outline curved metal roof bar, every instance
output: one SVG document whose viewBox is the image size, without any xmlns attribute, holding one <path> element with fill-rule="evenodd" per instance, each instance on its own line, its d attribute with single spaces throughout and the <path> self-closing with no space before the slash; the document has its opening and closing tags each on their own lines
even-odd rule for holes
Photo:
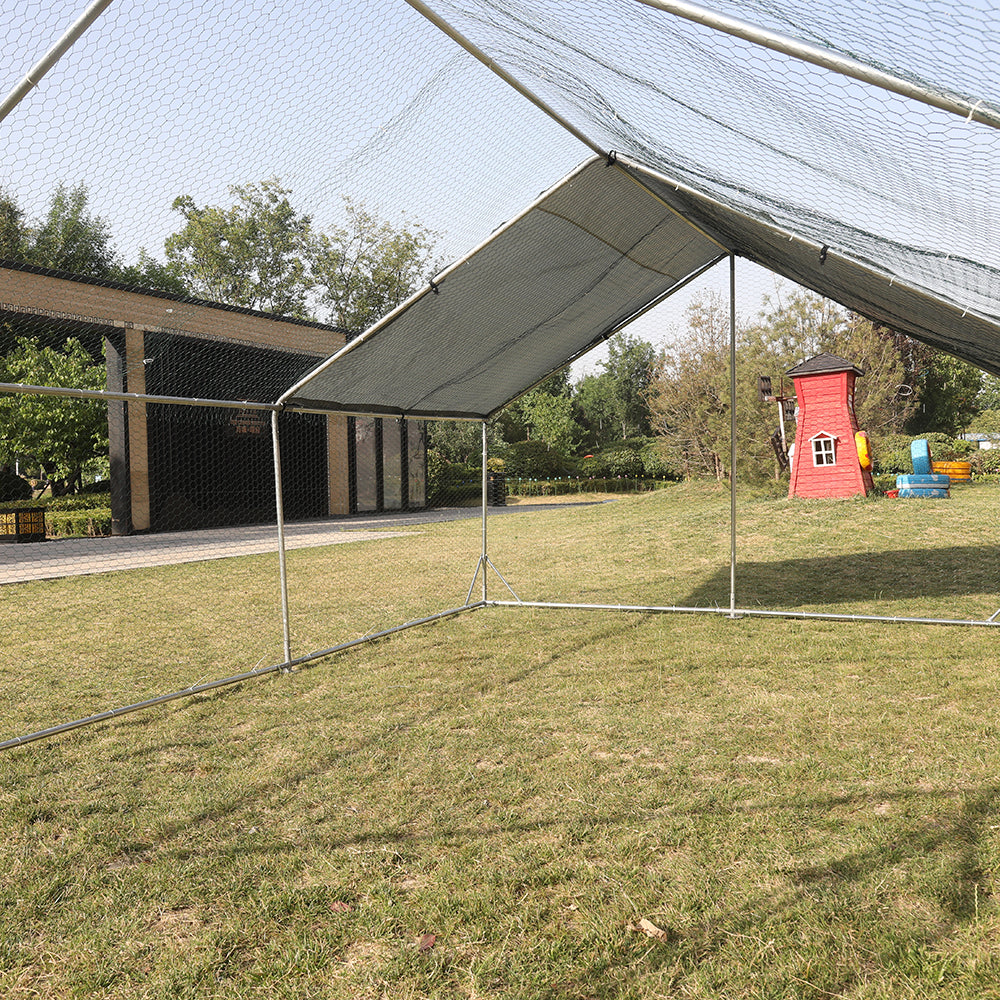
<svg viewBox="0 0 1000 1000">
<path fill-rule="evenodd" d="M 1000 129 L 1000 112 L 984 106 L 983 100 L 972 102 L 957 95 L 950 96 L 885 72 L 829 49 L 809 43 L 790 35 L 770 29 L 682 0 L 636 0 L 645 5 L 725 33 L 920 102 L 996 129 Z"/>
</svg>

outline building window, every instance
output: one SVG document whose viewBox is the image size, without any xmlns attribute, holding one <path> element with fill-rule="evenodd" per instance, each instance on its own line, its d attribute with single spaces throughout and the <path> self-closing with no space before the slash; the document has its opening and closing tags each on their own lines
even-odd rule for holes
<svg viewBox="0 0 1000 1000">
<path fill-rule="evenodd" d="M 812 439 L 812 445 L 814 466 L 825 466 L 836 464 L 835 449 L 835 439 L 828 436 L 820 436 Z"/>
</svg>

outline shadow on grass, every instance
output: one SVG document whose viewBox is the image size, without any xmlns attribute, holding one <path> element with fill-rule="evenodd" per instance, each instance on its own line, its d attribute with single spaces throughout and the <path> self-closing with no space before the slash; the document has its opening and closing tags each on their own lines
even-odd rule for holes
<svg viewBox="0 0 1000 1000">
<path fill-rule="evenodd" d="M 468 700 L 469 677 L 431 708 L 393 721 L 352 741 L 349 745 L 331 749 L 308 766 L 290 767 L 272 781 L 249 786 L 243 794 L 219 799 L 179 821 L 163 826 L 155 840 L 163 843 L 192 828 L 197 828 L 207 822 L 216 822 L 265 802 L 281 791 L 329 772 L 386 744 L 395 737 L 440 718 L 450 716 Z M 634 620 L 609 621 L 600 631 L 589 630 L 574 641 L 562 641 L 543 661 L 499 674 L 484 674 L 474 689 L 477 698 L 511 689 L 565 657 L 579 652 L 595 642 L 607 641 L 636 628 Z M 207 703 L 233 697 L 253 690 L 253 684 L 241 683 L 182 701 L 171 708 L 176 715 L 183 715 Z M 129 746 L 109 758 L 118 763 L 147 759 L 153 761 L 178 745 L 175 738 L 138 747 Z M 156 708 L 104 724 L 127 729 L 138 729 L 157 724 Z M 329 666 L 331 661 L 356 656 L 357 650 L 348 650 L 306 664 L 285 678 L 291 684 L 306 673 Z M 399 831 L 385 830 L 373 835 L 335 845 L 407 837 Z M 185 748 L 207 748 L 213 744 L 210 740 L 185 740 Z M 286 725 L 261 724 L 258 731 L 262 733 L 272 730 L 289 731 Z M 59 755 L 55 754 L 51 772 L 61 771 Z M 392 636 L 372 641 L 373 646 L 394 641 Z M 399 708 L 409 696 L 405 695 L 397 705 L 386 703 L 386 709 Z M 266 675 L 273 683 L 282 681 L 280 675 Z M 391 670 L 394 664 L 388 663 L 379 670 Z"/>
<path fill-rule="evenodd" d="M 984 870 L 979 857 L 982 832 L 993 826 L 1000 808 L 1000 785 L 989 785 L 964 794 L 961 807 L 954 816 L 927 820 L 903 832 L 879 847 L 850 854 L 827 864 L 803 868 L 796 871 L 795 876 L 802 885 L 816 885 L 861 881 L 884 869 L 888 871 L 914 858 L 928 857 L 940 851 L 954 851 L 955 858 L 947 878 L 942 884 L 939 902 L 955 923 L 965 923 L 977 916 L 980 902 L 985 900 L 991 876 Z"/>
<path fill-rule="evenodd" d="M 884 973 L 885 981 L 907 981 L 911 987 L 939 990 L 948 974 L 961 975 L 945 945 L 956 931 L 980 919 L 981 908 L 995 909 L 988 890 L 992 878 L 981 857 L 1000 814 L 1000 785 L 992 784 L 970 789 L 938 791 L 912 789 L 868 790 L 863 794 L 790 798 L 729 807 L 682 810 L 682 814 L 786 812 L 789 826 L 801 828 L 811 815 L 846 805 L 854 810 L 916 799 L 961 797 L 961 805 L 954 811 L 885 828 L 874 846 L 819 864 L 777 869 L 787 880 L 784 886 L 738 893 L 738 898 L 723 908 L 710 907 L 700 920 L 696 915 L 684 928 L 666 928 L 664 945 L 657 947 L 635 935 L 618 954 L 594 963 L 586 980 L 603 984 L 592 996 L 609 999 L 635 995 L 635 971 L 668 972 L 672 988 L 698 978 L 700 966 L 719 960 L 710 976 L 733 964 L 732 942 L 738 938 L 762 944 L 756 959 L 766 956 L 773 939 L 765 943 L 761 926 L 777 938 L 777 923 L 795 923 L 800 956 L 786 954 L 771 970 L 764 961 L 757 983 L 761 996 L 814 997 L 848 997 L 861 985 L 871 986 L 872 973 Z M 903 885 L 899 873 L 923 862 L 937 873 L 921 892 L 940 906 L 941 919 L 927 919 L 921 929 L 885 918 L 895 900 L 885 886 Z M 996 965 L 987 963 L 978 971 L 973 961 L 972 990 L 983 980 L 994 982 Z M 871 968 L 851 957 L 858 940 L 870 948 Z"/>
<path fill-rule="evenodd" d="M 874 599 L 902 600 L 920 597 L 942 597 L 996 593 L 1000 576 L 1000 550 L 992 546 L 956 546 L 941 548 L 912 549 L 797 558 L 778 561 L 737 561 L 737 602 L 742 608 L 756 605 L 788 607 L 834 604 Z M 727 606 L 729 599 L 730 573 L 728 564 L 691 592 L 682 602 L 685 606 L 700 607 Z"/>
</svg>

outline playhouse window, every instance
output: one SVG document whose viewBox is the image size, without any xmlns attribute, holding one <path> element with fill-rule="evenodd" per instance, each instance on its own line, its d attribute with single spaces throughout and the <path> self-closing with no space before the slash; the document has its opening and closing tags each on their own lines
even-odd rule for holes
<svg viewBox="0 0 1000 1000">
<path fill-rule="evenodd" d="M 836 462 L 835 451 L 835 439 L 831 437 L 823 436 L 812 439 L 812 446 L 814 466 L 821 466 L 834 465 Z"/>
</svg>

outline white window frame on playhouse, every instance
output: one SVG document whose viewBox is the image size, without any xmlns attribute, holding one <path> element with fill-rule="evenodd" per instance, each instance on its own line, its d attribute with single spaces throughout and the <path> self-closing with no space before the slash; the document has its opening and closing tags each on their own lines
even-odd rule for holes
<svg viewBox="0 0 1000 1000">
<path fill-rule="evenodd" d="M 822 432 L 815 435 L 809 439 L 812 449 L 813 467 L 826 467 L 836 464 L 836 436 Z"/>
</svg>

